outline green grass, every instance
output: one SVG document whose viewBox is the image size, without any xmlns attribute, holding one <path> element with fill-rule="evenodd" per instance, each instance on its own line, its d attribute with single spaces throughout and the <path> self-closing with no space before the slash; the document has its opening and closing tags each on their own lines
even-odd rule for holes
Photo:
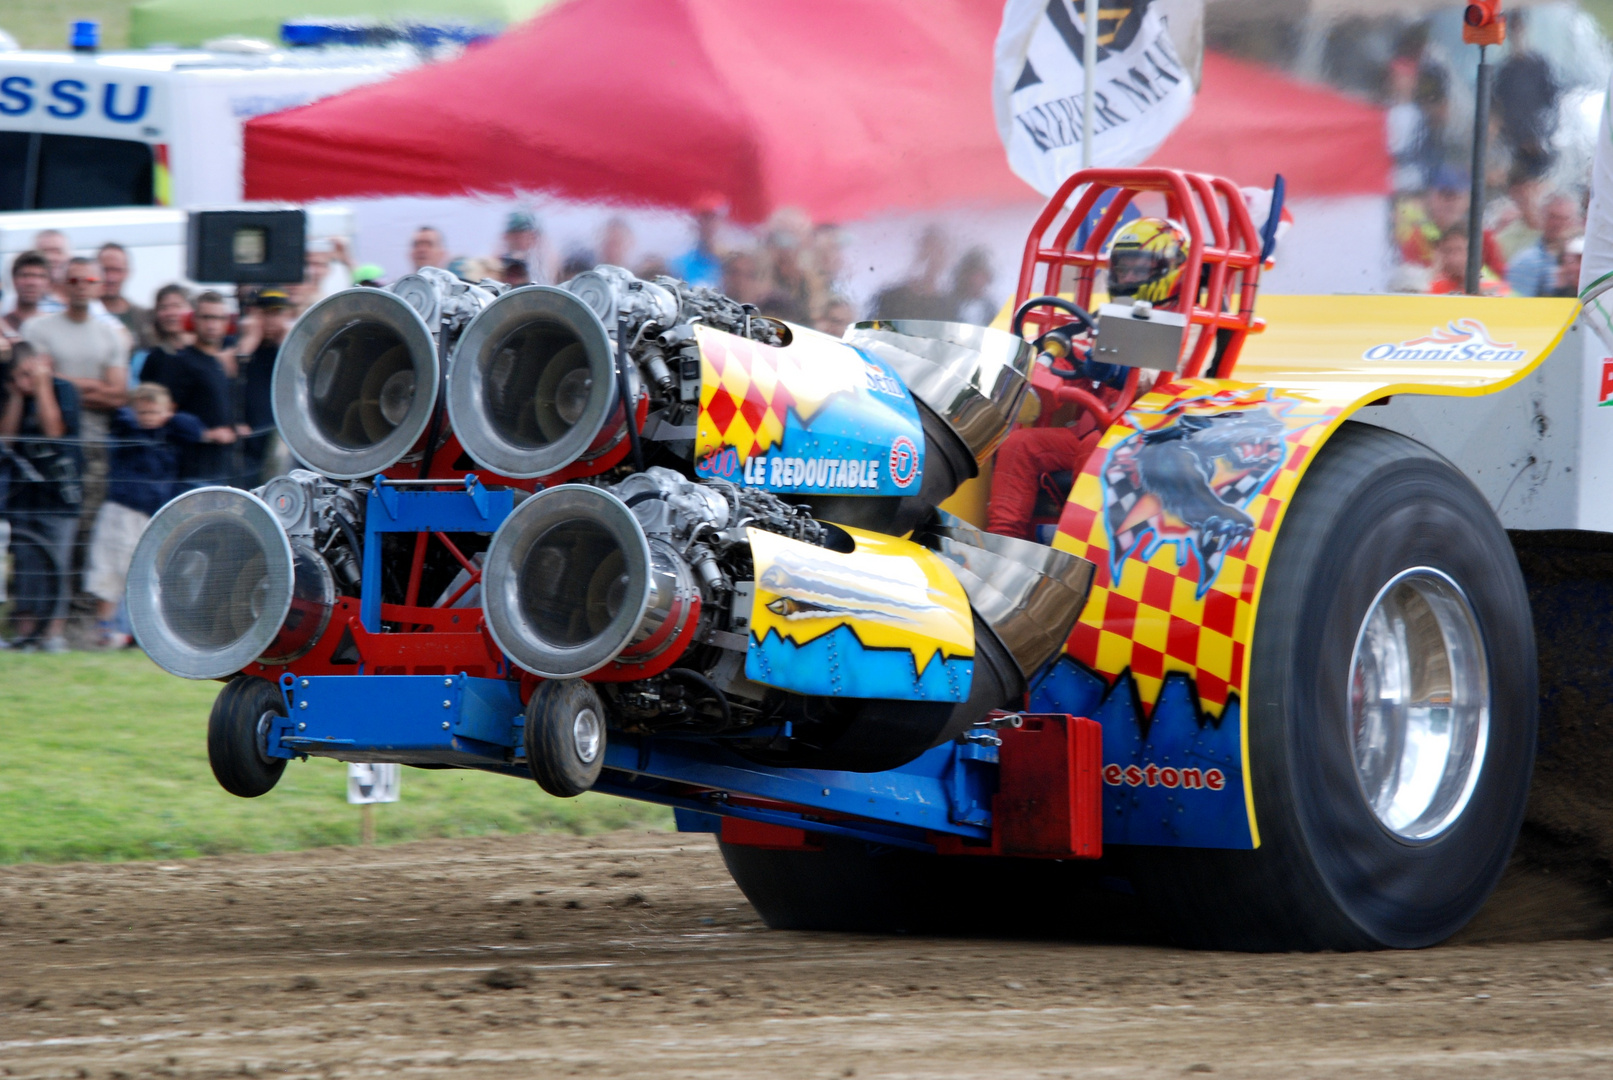
<svg viewBox="0 0 1613 1080">
<path fill-rule="evenodd" d="M 0 862 L 169 858 L 233 852 L 261 852 L 358 843 L 361 811 L 345 802 L 345 764 L 321 759 L 290 763 L 276 789 L 257 800 L 243 800 L 225 793 L 213 779 L 206 757 L 205 736 L 208 713 L 221 683 L 185 681 L 165 674 L 135 650 L 114 654 L 0 655 Z M 671 812 L 661 807 L 596 794 L 565 801 L 548 796 L 527 780 L 463 770 L 430 771 L 405 768 L 400 803 L 375 806 L 378 843 L 549 830 L 582 833 L 629 827 L 671 828 Z"/>
<path fill-rule="evenodd" d="M 129 32 L 129 12 L 134 0 L 3 0 L 0 4 L 0 27 L 12 35 L 23 48 L 60 50 L 67 48 L 69 26 L 74 20 L 93 19 L 100 20 L 102 48 L 126 48 Z"/>
</svg>

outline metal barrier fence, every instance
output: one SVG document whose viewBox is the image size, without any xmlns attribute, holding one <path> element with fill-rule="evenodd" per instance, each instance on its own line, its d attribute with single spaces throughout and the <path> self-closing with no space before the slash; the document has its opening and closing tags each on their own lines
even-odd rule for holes
<svg viewBox="0 0 1613 1080">
<path fill-rule="evenodd" d="M 135 440 L 79 440 L 17 437 L 0 439 L 0 649 L 90 650 L 123 647 L 130 643 L 128 623 L 122 609 L 122 585 L 136 543 L 154 508 L 184 490 L 215 483 L 251 489 L 295 466 L 273 429 L 266 427 L 219 448 L 212 478 L 187 480 L 120 475 L 111 465 L 118 447 L 144 445 Z M 107 499 L 113 489 L 126 499 Z"/>
</svg>

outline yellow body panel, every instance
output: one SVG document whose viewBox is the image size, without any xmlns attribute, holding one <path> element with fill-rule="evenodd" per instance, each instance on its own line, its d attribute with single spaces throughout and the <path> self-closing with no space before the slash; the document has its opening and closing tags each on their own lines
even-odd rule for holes
<svg viewBox="0 0 1613 1080">
<path fill-rule="evenodd" d="M 973 622 L 968 600 L 955 577 L 938 555 L 909 541 L 848 529 L 856 545 L 852 552 L 839 552 L 750 528 L 756 585 L 745 671 L 750 680 L 808 696 L 958 703 L 968 700 L 972 686 L 974 658 Z"/>
<path fill-rule="evenodd" d="M 1249 699 L 1249 660 L 1264 576 L 1282 520 L 1308 466 L 1332 432 L 1359 408 L 1395 395 L 1478 396 L 1498 391 L 1522 379 L 1551 353 L 1578 313 L 1575 300 L 1391 296 L 1271 296 L 1258 302 L 1267 330 L 1248 339 L 1232 380 L 1173 379 L 1142 396 L 1106 434 L 1075 480 L 1054 545 L 1095 562 L 1097 569 L 1090 599 L 1067 643 L 1067 655 L 1115 691 L 1128 681 L 1145 716 L 1151 716 L 1173 678 L 1191 683 L 1192 711 L 1217 729 L 1235 723 L 1245 810 L 1247 835 L 1180 841 L 1208 846 L 1259 846 L 1243 703 Z M 1157 724 L 1141 756 L 1156 752 L 1164 731 Z"/>
<path fill-rule="evenodd" d="M 1334 400 L 1353 398 L 1363 404 L 1390 393 L 1483 394 L 1517 381 L 1552 350 L 1578 312 L 1576 299 L 1389 296 L 1262 296 L 1257 310 L 1268 325 L 1264 332 L 1248 337 L 1235 372 L 1236 379 L 1299 391 L 1311 391 Z M 1471 349 L 1474 358 L 1462 358 L 1463 349 Z"/>
<path fill-rule="evenodd" d="M 852 628 L 864 646 L 879 649 L 903 648 L 911 652 L 919 672 L 936 656 L 963 657 L 973 656 L 973 624 L 968 600 L 959 582 L 936 553 L 909 541 L 848 528 L 857 545 L 853 553 L 840 553 L 753 528 L 749 530 L 757 583 L 752 616 L 752 634 L 760 640 L 772 633 L 801 646 L 844 625 Z"/>
</svg>

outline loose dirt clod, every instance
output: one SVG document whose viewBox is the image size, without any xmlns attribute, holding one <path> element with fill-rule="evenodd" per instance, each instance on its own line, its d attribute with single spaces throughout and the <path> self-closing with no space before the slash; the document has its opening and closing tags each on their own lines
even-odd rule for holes
<svg viewBox="0 0 1613 1080">
<path fill-rule="evenodd" d="M 530 968 L 514 966 L 506 966 L 493 969 L 482 976 L 481 981 L 487 987 L 499 990 L 506 990 L 523 988 L 532 984 L 534 976 Z"/>
</svg>

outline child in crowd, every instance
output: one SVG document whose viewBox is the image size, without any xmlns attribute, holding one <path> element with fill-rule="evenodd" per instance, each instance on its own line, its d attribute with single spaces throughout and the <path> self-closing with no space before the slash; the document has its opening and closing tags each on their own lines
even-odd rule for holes
<svg viewBox="0 0 1613 1080">
<path fill-rule="evenodd" d="M 160 384 L 147 382 L 139 384 L 130 394 L 131 405 L 117 410 L 110 422 L 109 486 L 107 499 L 98 512 L 92 531 L 86 587 L 99 601 L 100 644 L 104 648 L 120 648 L 129 642 L 113 621 L 124 594 L 127 576 L 136 544 L 154 512 L 180 491 L 180 445 L 201 442 L 204 437 L 201 421 L 189 413 L 176 412 L 169 391 Z"/>
</svg>

